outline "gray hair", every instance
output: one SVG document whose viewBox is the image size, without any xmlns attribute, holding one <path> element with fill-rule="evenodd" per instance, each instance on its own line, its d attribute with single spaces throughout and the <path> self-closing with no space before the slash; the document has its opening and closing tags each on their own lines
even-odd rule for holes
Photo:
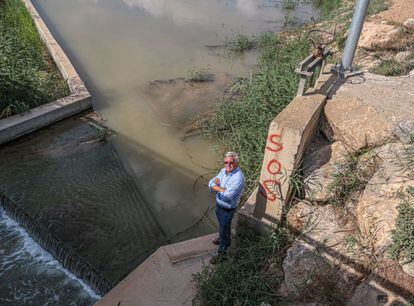
<svg viewBox="0 0 414 306">
<path fill-rule="evenodd" d="M 239 161 L 239 157 L 237 153 L 235 152 L 230 151 L 225 154 L 225 158 L 228 157 L 232 157 L 237 164 Z"/>
</svg>

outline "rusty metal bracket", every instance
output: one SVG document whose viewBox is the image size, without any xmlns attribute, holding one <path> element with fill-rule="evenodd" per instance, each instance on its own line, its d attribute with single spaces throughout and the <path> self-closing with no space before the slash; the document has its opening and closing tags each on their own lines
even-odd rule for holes
<svg viewBox="0 0 414 306">
<path fill-rule="evenodd" d="M 326 58 L 332 54 L 330 50 L 323 50 L 322 52 L 318 52 L 309 55 L 309 56 L 299 63 L 299 67 L 295 71 L 300 77 L 299 88 L 298 86 L 297 96 L 303 96 L 305 89 L 307 80 L 312 80 L 314 75 L 317 68 L 320 68 L 318 78 L 322 72 L 326 63 Z"/>
</svg>

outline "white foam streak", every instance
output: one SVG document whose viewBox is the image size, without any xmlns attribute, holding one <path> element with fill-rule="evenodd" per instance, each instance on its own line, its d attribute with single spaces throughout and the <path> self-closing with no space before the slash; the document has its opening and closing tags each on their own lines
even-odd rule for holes
<svg viewBox="0 0 414 306">
<path fill-rule="evenodd" d="M 99 299 L 102 297 L 95 293 L 93 289 L 72 273 L 61 265 L 53 256 L 40 247 L 40 245 L 34 241 L 22 227 L 16 222 L 10 218 L 6 215 L 3 209 L 0 209 L 0 223 L 4 225 L 8 230 L 16 232 L 21 237 L 23 242 L 23 246 L 13 253 L 8 256 L 10 257 L 19 258 L 26 253 L 30 255 L 33 259 L 33 261 L 36 261 L 48 267 L 58 270 L 62 272 L 66 275 L 68 279 L 77 283 L 94 299 Z"/>
</svg>

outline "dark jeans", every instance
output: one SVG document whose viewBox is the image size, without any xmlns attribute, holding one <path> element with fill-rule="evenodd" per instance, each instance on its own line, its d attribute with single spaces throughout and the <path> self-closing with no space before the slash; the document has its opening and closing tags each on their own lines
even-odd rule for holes
<svg viewBox="0 0 414 306">
<path fill-rule="evenodd" d="M 218 249 L 218 253 L 221 254 L 225 254 L 227 250 L 231 243 L 231 225 L 232 219 L 236 210 L 237 209 L 232 209 L 230 210 L 219 207 L 221 206 L 216 205 L 216 211 L 215 209 L 216 214 L 219 224 L 219 234 L 220 244 Z"/>
</svg>

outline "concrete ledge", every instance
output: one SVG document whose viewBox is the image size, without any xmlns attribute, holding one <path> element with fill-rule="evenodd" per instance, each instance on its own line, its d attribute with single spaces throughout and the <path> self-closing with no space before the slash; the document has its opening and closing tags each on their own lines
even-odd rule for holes
<svg viewBox="0 0 414 306">
<path fill-rule="evenodd" d="M 34 21 L 40 36 L 64 79 L 66 80 L 71 93 L 71 95 L 58 100 L 40 106 L 23 113 L 19 114 L 0 120 L 0 144 L 1 144 L 46 126 L 92 107 L 91 96 L 89 92 L 68 58 L 50 32 L 34 7 L 30 0 L 22 0 L 30 13 Z"/>
<path fill-rule="evenodd" d="M 190 258 L 196 257 L 208 254 L 213 254 L 217 251 L 217 246 L 212 243 L 212 240 L 218 237 L 217 233 L 212 234 L 189 240 L 184 241 L 179 243 L 172 244 L 164 246 L 165 251 L 169 257 L 171 263 L 177 263 L 186 260 Z"/>
<path fill-rule="evenodd" d="M 193 282 L 194 274 L 199 272 L 212 256 L 212 252 L 218 247 L 210 242 L 218 234 L 212 234 L 174 244 L 161 247 L 148 258 L 101 299 L 95 304 L 99 306 L 130 305 L 157 305 L 161 306 L 178 305 L 192 305 L 192 300 L 196 293 L 196 289 Z"/>
</svg>

